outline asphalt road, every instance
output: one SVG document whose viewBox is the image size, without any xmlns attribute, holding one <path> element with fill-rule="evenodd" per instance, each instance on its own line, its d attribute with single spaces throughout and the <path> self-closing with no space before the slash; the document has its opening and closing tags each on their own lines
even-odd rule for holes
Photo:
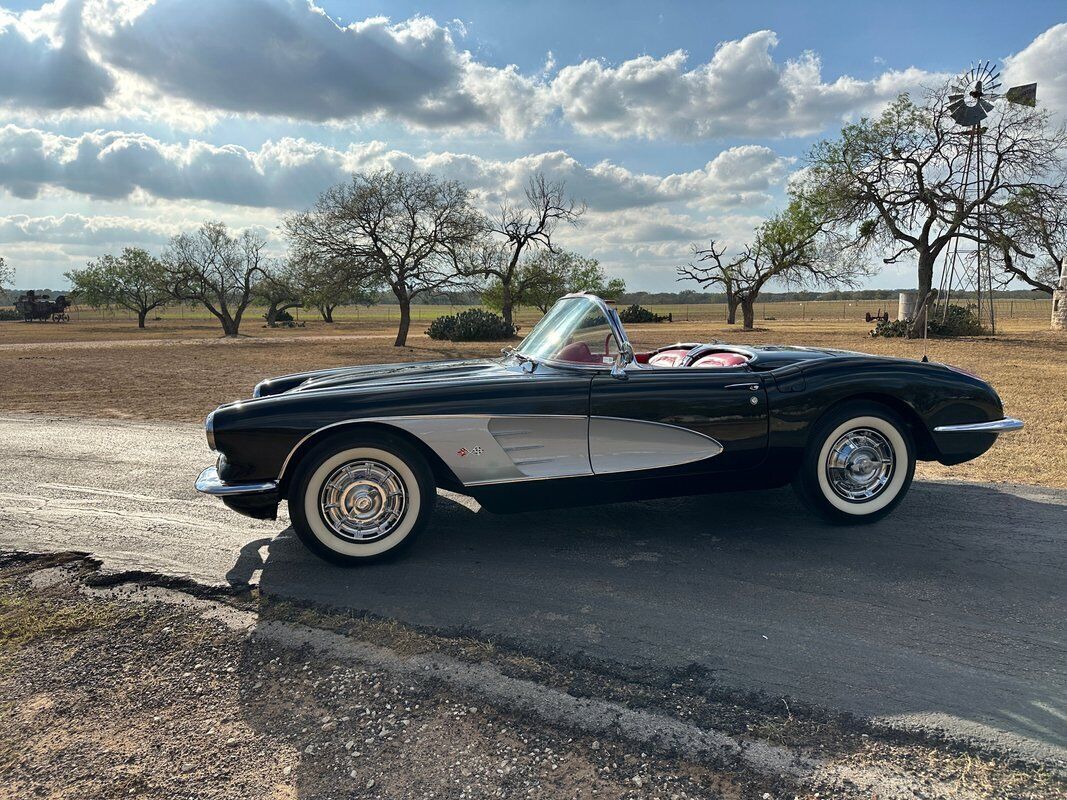
<svg viewBox="0 0 1067 800">
<path fill-rule="evenodd" d="M 697 664 L 730 688 L 759 690 L 906 726 L 934 727 L 1007 746 L 1027 756 L 1066 761 L 1067 752 L 1067 491 L 1032 487 L 920 482 L 890 519 L 865 528 L 834 528 L 818 523 L 798 507 L 789 491 L 714 496 L 503 516 L 442 496 L 431 528 L 403 561 L 343 571 L 308 556 L 282 521 L 264 524 L 238 516 L 191 489 L 197 472 L 212 461 L 199 426 L 5 416 L 0 423 L 0 548 L 90 551 L 112 569 L 142 569 L 209 582 L 257 580 L 265 592 L 370 612 L 417 625 L 505 640 L 537 653 L 582 654 L 631 670 L 664 676 Z"/>
</svg>

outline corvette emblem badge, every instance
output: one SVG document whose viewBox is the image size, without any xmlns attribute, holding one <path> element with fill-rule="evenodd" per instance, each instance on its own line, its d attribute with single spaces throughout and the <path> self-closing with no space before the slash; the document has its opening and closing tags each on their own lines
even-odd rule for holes
<svg viewBox="0 0 1067 800">
<path fill-rule="evenodd" d="M 457 456 L 464 457 L 468 455 L 472 455 L 476 456 L 484 454 L 484 449 L 480 446 L 475 446 L 469 450 L 466 448 L 460 448 L 457 452 Z"/>
</svg>

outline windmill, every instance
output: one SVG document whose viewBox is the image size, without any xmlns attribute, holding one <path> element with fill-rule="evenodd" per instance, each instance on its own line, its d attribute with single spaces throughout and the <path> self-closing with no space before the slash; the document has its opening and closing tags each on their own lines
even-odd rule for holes
<svg viewBox="0 0 1067 800">
<path fill-rule="evenodd" d="M 976 315 L 986 329 L 995 334 L 995 314 L 993 300 L 991 259 L 981 229 L 983 210 L 981 199 L 986 189 L 986 160 L 983 145 L 984 121 L 998 100 L 1021 105 L 1036 106 L 1037 83 L 1033 83 L 1012 87 L 1002 94 L 997 93 L 1001 85 L 999 69 L 989 61 L 979 62 L 956 79 L 948 98 L 947 110 L 961 130 L 954 132 L 966 138 L 967 144 L 961 176 L 961 198 L 966 205 L 969 198 L 977 199 L 973 214 L 977 241 L 972 249 L 960 249 L 958 238 L 953 240 L 946 253 L 938 299 L 938 313 L 946 317 L 953 293 L 974 292 L 977 299 Z"/>
</svg>

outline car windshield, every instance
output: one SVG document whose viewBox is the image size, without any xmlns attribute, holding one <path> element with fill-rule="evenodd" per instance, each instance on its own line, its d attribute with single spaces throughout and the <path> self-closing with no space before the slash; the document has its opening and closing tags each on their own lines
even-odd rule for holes
<svg viewBox="0 0 1067 800">
<path fill-rule="evenodd" d="M 593 297 L 578 296 L 563 298 L 557 302 L 533 329 L 517 349 L 518 354 L 531 358 L 585 364 L 612 364 L 619 352 L 619 344 L 602 305 Z"/>
</svg>

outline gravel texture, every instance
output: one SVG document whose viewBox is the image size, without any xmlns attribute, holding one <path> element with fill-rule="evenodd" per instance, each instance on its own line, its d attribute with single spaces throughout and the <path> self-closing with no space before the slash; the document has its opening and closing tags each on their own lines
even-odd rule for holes
<svg viewBox="0 0 1067 800">
<path fill-rule="evenodd" d="M 81 558 L 8 556 L 0 562 L 0 798 L 297 798 L 631 797 L 636 798 L 991 797 L 1060 798 L 1067 785 L 1046 771 L 987 753 L 869 730 L 798 708 L 777 713 L 698 690 L 683 680 L 664 687 L 652 687 L 568 665 L 557 665 L 465 640 L 428 636 L 392 625 L 334 618 L 284 604 L 267 608 L 253 596 L 204 597 L 204 591 L 143 588 L 113 576 L 101 578 L 94 565 Z M 686 758 L 654 744 L 646 747 L 608 724 L 599 734 L 545 721 L 532 712 L 488 701 L 478 689 L 459 691 L 433 672 L 403 666 L 433 657 L 465 662 L 575 697 L 612 702 L 745 739 L 795 751 L 798 762 L 813 765 L 804 776 L 758 773 L 739 762 Z M 339 637 L 352 642 L 353 652 L 389 653 L 388 658 L 340 658 Z M 332 650 L 316 642 L 332 636 Z"/>
</svg>

